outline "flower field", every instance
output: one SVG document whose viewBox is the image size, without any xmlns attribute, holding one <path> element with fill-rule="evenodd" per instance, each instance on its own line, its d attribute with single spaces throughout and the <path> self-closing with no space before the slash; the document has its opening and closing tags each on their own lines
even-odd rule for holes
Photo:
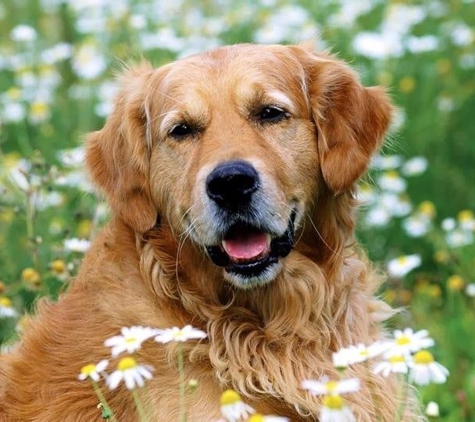
<svg viewBox="0 0 475 422">
<path fill-rule="evenodd" d="M 21 316 L 33 310 L 35 301 L 40 296 L 58 297 L 74 276 L 90 241 L 108 218 L 108 207 L 95 197 L 83 171 L 83 141 L 86 133 L 99 129 L 110 111 L 116 89 L 115 76 L 125 66 L 145 58 L 158 67 L 172 60 L 221 45 L 241 42 L 290 43 L 313 40 L 317 49 L 329 49 L 358 70 L 365 85 L 386 85 L 397 107 L 391 131 L 383 151 L 373 161 L 368 176 L 361 181 L 358 193 L 361 203 L 357 237 L 388 278 L 380 293 L 391 305 L 402 309 L 388 324 L 388 330 L 402 337 L 404 327 L 412 327 L 417 335 L 431 335 L 431 352 L 414 350 L 413 373 L 396 358 L 373 369 L 389 376 L 412 375 L 423 403 L 437 402 L 440 420 L 454 422 L 475 420 L 475 153 L 475 2 L 471 0 L 368 1 L 356 0 L 269 0 L 236 2 L 217 0 L 21 0 L 3 0 L 0 4 L 0 343 L 3 351 L 11 347 L 27 322 Z M 103 364 L 91 365 L 77 373 L 96 382 Z M 420 368 L 429 364 L 439 365 L 438 372 L 421 374 Z M 313 380 L 308 390 L 325 391 L 322 382 Z M 132 382 L 118 372 L 112 383 Z M 124 370 L 138 365 L 129 357 Z M 329 395 L 329 409 L 340 395 Z M 229 391 L 230 403 L 242 402 Z M 142 373 L 145 378 L 153 376 L 146 366 Z M 180 341 L 169 332 L 166 341 Z"/>
</svg>

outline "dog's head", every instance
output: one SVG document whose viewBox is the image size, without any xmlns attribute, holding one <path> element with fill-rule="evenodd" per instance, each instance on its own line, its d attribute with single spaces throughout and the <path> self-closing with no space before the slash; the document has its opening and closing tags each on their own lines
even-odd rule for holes
<svg viewBox="0 0 475 422">
<path fill-rule="evenodd" d="M 193 56 L 156 69 L 144 64 L 125 73 L 121 92 L 116 100 L 115 109 L 102 130 L 91 134 L 88 139 L 87 164 L 94 181 L 105 193 L 113 211 L 137 232 L 146 232 L 155 226 L 157 219 L 170 226 L 176 235 L 201 246 L 203 251 L 215 265 L 222 267 L 226 278 L 238 287 L 244 288 L 273 280 L 293 247 L 297 232 L 310 225 L 323 197 L 334 198 L 351 191 L 355 182 L 365 170 L 372 154 L 380 144 L 389 123 L 391 108 L 383 89 L 363 87 L 354 72 L 345 64 L 325 54 L 315 54 L 299 47 L 236 45 Z"/>
</svg>

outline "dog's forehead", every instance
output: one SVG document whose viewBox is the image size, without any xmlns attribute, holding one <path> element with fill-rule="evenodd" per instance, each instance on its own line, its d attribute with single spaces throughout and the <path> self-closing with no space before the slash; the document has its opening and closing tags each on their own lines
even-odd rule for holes
<svg viewBox="0 0 475 422">
<path fill-rule="evenodd" d="M 237 45 L 220 48 L 180 60 L 169 65 L 168 72 L 162 82 L 162 91 L 176 100 L 182 100 L 214 97 L 222 99 L 229 95 L 240 100 L 245 101 L 259 94 L 267 94 L 272 93 L 285 101 L 284 97 L 300 94 L 305 83 L 305 73 L 299 61 L 289 48 L 282 46 Z"/>
</svg>

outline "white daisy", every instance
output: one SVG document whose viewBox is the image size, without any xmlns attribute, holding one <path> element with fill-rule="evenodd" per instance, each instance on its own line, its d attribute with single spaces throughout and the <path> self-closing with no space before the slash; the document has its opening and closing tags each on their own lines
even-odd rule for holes
<svg viewBox="0 0 475 422">
<path fill-rule="evenodd" d="M 143 342 L 157 334 L 157 330 L 149 327 L 135 326 L 130 327 L 123 327 L 121 330 L 121 335 L 112 337 L 106 340 L 103 344 L 107 347 L 112 347 L 111 353 L 113 358 L 121 353 L 125 351 L 129 353 L 133 353 L 141 348 Z"/>
<path fill-rule="evenodd" d="M 333 362 L 335 367 L 339 368 L 343 368 L 351 364 L 363 362 L 376 356 L 384 352 L 389 347 L 387 342 L 378 341 L 368 346 L 360 343 L 355 346 L 350 346 L 346 348 L 341 349 L 337 352 L 333 354 Z"/>
<path fill-rule="evenodd" d="M 0 297 L 0 318 L 15 318 L 19 316 L 19 313 L 15 310 L 17 309 L 13 308 L 12 302 L 9 298 L 5 297 Z"/>
<path fill-rule="evenodd" d="M 220 406 L 221 413 L 224 418 L 227 422 L 237 422 L 245 420 L 254 412 L 253 408 L 242 401 L 240 396 L 235 390 L 228 389 L 222 393 L 220 400 Z"/>
<path fill-rule="evenodd" d="M 153 377 L 152 373 L 153 369 L 151 366 L 139 365 L 133 357 L 128 356 L 120 360 L 117 367 L 117 370 L 107 377 L 107 384 L 110 390 L 116 389 L 122 380 L 124 381 L 127 389 L 131 390 L 137 387 L 142 387 L 145 383 L 144 379 L 150 379 Z"/>
<path fill-rule="evenodd" d="M 79 375 L 78 376 L 78 380 L 85 380 L 89 378 L 96 382 L 98 382 L 100 378 L 100 374 L 104 372 L 110 362 L 107 360 L 102 360 L 97 364 L 89 364 L 82 367 Z"/>
<path fill-rule="evenodd" d="M 351 410 L 345 405 L 342 397 L 338 395 L 328 395 L 323 398 L 322 408 L 320 414 L 320 422 L 352 422 L 356 421 L 356 420 Z"/>
<path fill-rule="evenodd" d="M 304 380 L 302 383 L 302 388 L 306 389 L 313 395 L 336 395 L 354 392 L 359 390 L 360 385 L 360 381 L 355 378 L 343 379 L 337 381 L 331 380 L 327 377 L 322 377 L 321 381 L 313 380 Z"/>
<path fill-rule="evenodd" d="M 406 176 L 414 176 L 419 175 L 426 171 L 428 166 L 428 162 L 426 158 L 421 156 L 417 156 L 407 160 L 402 169 L 402 173 Z"/>
<path fill-rule="evenodd" d="M 207 337 L 207 335 L 204 331 L 194 328 L 190 325 L 187 325 L 181 329 L 175 327 L 168 329 L 159 329 L 155 330 L 155 334 L 159 334 L 155 337 L 155 341 L 162 343 L 167 343 L 172 341 L 179 342 L 184 342 L 191 339 L 201 339 Z"/>
<path fill-rule="evenodd" d="M 414 354 L 413 358 L 413 362 L 409 363 L 411 370 L 409 376 L 409 381 L 419 385 L 426 385 L 432 382 L 439 384 L 444 383 L 449 375 L 449 370 L 434 360 L 433 355 L 426 350 L 421 350 Z"/>
<path fill-rule="evenodd" d="M 420 255 L 414 254 L 412 255 L 401 256 L 390 261 L 388 263 L 387 267 L 389 275 L 396 278 L 401 278 L 408 274 L 409 272 L 421 265 L 421 259 Z"/>
<path fill-rule="evenodd" d="M 403 331 L 399 330 L 394 330 L 394 339 L 391 346 L 386 355 L 386 356 L 401 355 L 407 356 L 422 349 L 432 347 L 435 343 L 433 339 L 428 336 L 428 330 L 422 330 L 415 332 L 410 328 L 405 328 Z"/>
<path fill-rule="evenodd" d="M 407 374 L 408 370 L 407 358 L 402 355 L 393 355 L 389 356 L 387 360 L 379 363 L 374 367 L 373 372 L 377 374 L 381 373 L 384 377 L 388 377 L 392 373 L 400 373 Z"/>
</svg>

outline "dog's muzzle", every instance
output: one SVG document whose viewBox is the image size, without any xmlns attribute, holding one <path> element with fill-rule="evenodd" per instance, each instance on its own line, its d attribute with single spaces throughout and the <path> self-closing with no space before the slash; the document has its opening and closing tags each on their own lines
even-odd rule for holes
<svg viewBox="0 0 475 422">
<path fill-rule="evenodd" d="M 275 234 L 275 230 L 269 229 L 272 225 L 261 216 L 259 210 L 264 205 L 259 201 L 262 196 L 261 187 L 261 181 L 258 173 L 250 163 L 242 160 L 235 160 L 222 163 L 213 169 L 206 179 L 206 193 L 216 209 L 222 232 L 220 244 L 206 246 L 210 258 L 215 265 L 222 267 L 230 274 L 239 276 L 245 279 L 261 279 L 273 265 L 278 263 L 279 259 L 288 255 L 294 246 L 294 234 L 295 212 L 291 212 L 286 231 L 282 234 Z"/>
</svg>

